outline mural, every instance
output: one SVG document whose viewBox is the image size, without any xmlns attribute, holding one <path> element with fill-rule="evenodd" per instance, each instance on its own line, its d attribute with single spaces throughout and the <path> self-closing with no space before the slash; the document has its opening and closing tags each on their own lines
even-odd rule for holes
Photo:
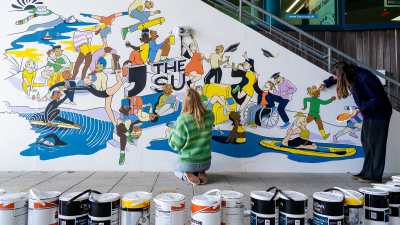
<svg viewBox="0 0 400 225">
<path fill-rule="evenodd" d="M 215 119 L 212 143 L 213 152 L 236 158 L 251 158 L 265 153 L 284 154 L 292 161 L 304 163 L 316 163 L 361 158 L 363 154 L 357 133 L 362 129 L 362 116 L 333 122 L 320 109 L 332 107 L 336 98 L 320 92 L 314 87 L 299 81 L 300 74 L 285 74 L 281 71 L 265 69 L 264 64 L 274 64 L 276 60 L 288 57 L 286 51 L 279 53 L 262 44 L 250 50 L 249 45 L 259 45 L 230 37 L 228 41 L 222 43 L 212 40 L 206 40 L 195 32 L 186 37 L 180 37 L 167 26 L 173 12 L 163 13 L 174 8 L 161 8 L 158 1 L 136 0 L 124 1 L 119 4 L 120 11 L 110 12 L 105 8 L 98 11 L 84 7 L 75 9 L 76 15 L 66 18 L 47 8 L 46 1 L 27 0 L 8 5 L 11 14 L 22 19 L 15 22 L 16 28 L 9 33 L 10 47 L 4 51 L 4 61 L 9 65 L 10 71 L 1 82 L 13 98 L 7 98 L 3 103 L 8 112 L 16 113 L 30 124 L 38 139 L 18 154 L 23 157 L 39 156 L 40 160 L 46 161 L 68 156 L 89 155 L 104 151 L 114 155 L 110 163 L 124 165 L 129 151 L 133 152 L 140 146 L 145 146 L 145 151 L 172 151 L 167 142 L 168 134 L 164 132 L 166 124 L 176 120 L 182 110 L 183 94 L 187 88 L 193 88 L 199 92 L 207 109 L 214 113 Z M 354 105 L 334 110 L 340 113 L 355 110 Z"/>
</svg>

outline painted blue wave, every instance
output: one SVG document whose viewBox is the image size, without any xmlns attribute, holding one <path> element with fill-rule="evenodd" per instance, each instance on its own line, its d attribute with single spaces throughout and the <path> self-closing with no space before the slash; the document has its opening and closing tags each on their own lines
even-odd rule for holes
<svg viewBox="0 0 400 225">
<path fill-rule="evenodd" d="M 282 139 L 272 138 L 260 136 L 246 131 L 246 143 L 242 144 L 232 143 L 226 144 L 225 141 L 228 137 L 230 132 L 225 130 L 222 136 L 219 131 L 213 131 L 212 146 L 212 151 L 218 153 L 228 156 L 236 158 L 249 158 L 257 156 L 264 153 L 271 153 L 284 154 L 288 156 L 288 159 L 298 162 L 307 163 L 317 163 L 333 161 L 344 160 L 364 157 L 363 148 L 358 146 L 344 145 L 335 144 L 315 143 L 319 146 L 326 147 L 347 148 L 351 147 L 356 149 L 356 153 L 351 156 L 340 158 L 332 158 L 312 156 L 303 155 L 290 153 L 291 152 L 284 152 L 271 149 L 264 147 L 259 144 L 262 140 L 266 139 L 282 141 Z M 147 149 L 152 150 L 162 150 L 177 153 L 176 151 L 172 150 L 168 143 L 168 139 L 160 141 L 154 141 L 150 142 L 150 146 L 147 147 Z"/>
<path fill-rule="evenodd" d="M 63 35 L 77 30 L 76 26 L 86 26 L 95 25 L 96 23 L 79 22 L 71 23 L 65 23 L 61 18 L 61 21 L 52 21 L 56 27 L 45 30 L 22 36 L 11 43 L 12 48 L 5 50 L 7 51 L 20 49 L 24 48 L 24 43 L 38 43 L 47 45 L 51 47 L 56 46 L 57 41 L 68 40 L 72 38 L 71 35 Z M 46 34 L 49 30 L 49 36 L 53 37 L 51 40 L 44 40 L 42 39 Z M 32 25 L 35 26 L 42 26 L 43 24 Z M 54 37 L 59 32 L 60 36 Z"/>
<path fill-rule="evenodd" d="M 91 155 L 101 150 L 106 148 L 108 140 L 112 139 L 113 124 L 110 122 L 100 120 L 80 114 L 72 112 L 62 112 L 59 116 L 82 126 L 83 126 L 83 129 L 69 129 L 54 127 L 47 127 L 36 125 L 32 125 L 32 129 L 37 133 L 41 134 L 37 141 L 49 134 L 56 134 L 60 139 L 69 144 L 65 146 L 61 146 L 47 147 L 33 143 L 29 145 L 29 148 L 21 152 L 20 155 L 25 156 L 39 156 L 41 160 L 48 160 L 62 157 L 78 155 Z M 19 113 L 19 115 L 29 120 L 41 120 L 43 113 Z"/>
</svg>

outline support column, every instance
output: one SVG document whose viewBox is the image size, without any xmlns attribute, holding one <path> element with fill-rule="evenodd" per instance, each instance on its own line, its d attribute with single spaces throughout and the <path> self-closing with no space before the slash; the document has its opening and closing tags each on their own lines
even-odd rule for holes
<svg viewBox="0 0 400 225">
<path fill-rule="evenodd" d="M 265 0 L 265 10 L 280 18 L 281 18 L 281 0 Z M 279 25 L 280 23 L 273 19 L 271 21 L 272 26 L 273 25 Z M 270 20 L 270 17 L 268 16 L 266 16 L 265 20 L 268 24 Z"/>
</svg>

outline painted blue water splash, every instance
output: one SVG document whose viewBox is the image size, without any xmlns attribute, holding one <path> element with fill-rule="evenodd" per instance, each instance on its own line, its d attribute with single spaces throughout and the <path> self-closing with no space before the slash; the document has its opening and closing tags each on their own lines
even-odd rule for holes
<svg viewBox="0 0 400 225">
<path fill-rule="evenodd" d="M 6 51 L 15 50 L 19 49 L 24 48 L 24 43 L 38 43 L 47 45 L 51 47 L 52 47 L 57 44 L 58 41 L 66 40 L 70 40 L 72 38 L 70 34 L 66 35 L 63 35 L 77 30 L 76 26 L 85 26 L 96 25 L 96 23 L 78 22 L 73 23 L 71 24 L 62 22 L 62 23 L 58 25 L 53 28 L 35 32 L 31 34 L 25 35 L 13 41 L 11 44 L 14 47 L 6 50 Z M 49 36 L 50 36 L 54 37 L 50 40 L 43 40 L 42 38 L 47 35 L 46 34 L 48 30 L 49 32 Z M 59 31 L 60 36 L 56 37 L 55 36 Z"/>
<path fill-rule="evenodd" d="M 49 134 L 56 134 L 60 139 L 69 144 L 65 146 L 46 147 L 35 143 L 30 144 L 28 149 L 25 150 L 20 153 L 23 156 L 39 156 L 41 160 L 47 160 L 76 155 L 91 155 L 107 147 L 107 141 L 113 138 L 112 132 L 114 127 L 112 123 L 110 122 L 100 120 L 80 114 L 71 112 L 61 112 L 60 117 L 64 118 L 82 126 L 83 126 L 83 129 L 70 129 L 54 127 L 47 127 L 36 125 L 32 125 L 32 129 L 36 132 L 41 134 L 37 141 Z M 21 113 L 19 115 L 28 119 L 36 120 L 41 118 L 43 113 Z"/>
<path fill-rule="evenodd" d="M 264 153 L 271 153 L 284 154 L 288 156 L 288 159 L 298 162 L 307 163 L 316 163 L 352 159 L 365 157 L 364 156 L 362 147 L 356 146 L 335 144 L 315 143 L 319 146 L 325 147 L 346 148 L 356 148 L 356 152 L 353 156 L 333 158 L 312 156 L 295 154 L 288 152 L 279 151 L 261 146 L 259 143 L 263 140 L 266 139 L 282 141 L 282 139 L 272 138 L 260 136 L 246 131 L 246 144 L 241 144 L 233 143 L 226 144 L 225 141 L 228 137 L 230 132 L 225 130 L 223 135 L 218 131 L 213 131 L 212 147 L 212 151 L 218 153 L 228 156 L 236 158 L 248 158 L 257 156 Z M 147 149 L 152 150 L 162 150 L 177 153 L 176 151 L 172 150 L 168 143 L 168 139 L 160 141 L 152 141 Z"/>
</svg>

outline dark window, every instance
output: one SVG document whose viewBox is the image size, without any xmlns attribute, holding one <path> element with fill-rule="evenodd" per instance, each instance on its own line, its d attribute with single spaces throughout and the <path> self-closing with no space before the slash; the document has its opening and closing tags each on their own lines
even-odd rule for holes
<svg viewBox="0 0 400 225">
<path fill-rule="evenodd" d="M 345 24 L 360 24 L 373 23 L 377 23 L 400 22 L 400 0 L 345 0 Z"/>
</svg>

